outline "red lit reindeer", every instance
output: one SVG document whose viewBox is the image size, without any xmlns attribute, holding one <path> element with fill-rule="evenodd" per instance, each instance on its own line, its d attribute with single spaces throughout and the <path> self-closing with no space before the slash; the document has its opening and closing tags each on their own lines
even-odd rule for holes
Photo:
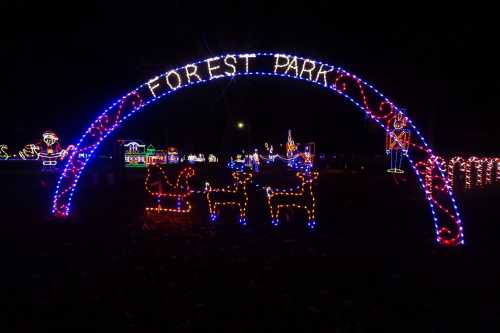
<svg viewBox="0 0 500 333">
<path fill-rule="evenodd" d="M 167 212 L 176 213 L 189 213 L 191 210 L 191 205 L 188 200 L 193 192 L 190 188 L 188 179 L 195 175 L 195 171 L 191 167 L 187 167 L 181 170 L 174 185 L 169 180 L 164 170 L 157 164 L 148 165 L 147 175 L 145 181 L 145 187 L 148 194 L 156 199 L 157 206 L 153 207 L 146 207 L 146 213 L 163 213 Z M 153 176 L 153 170 L 156 170 L 157 174 Z M 164 188 L 167 187 L 168 191 Z"/>
<path fill-rule="evenodd" d="M 300 190 L 296 191 L 273 190 L 269 187 L 266 188 L 266 192 L 268 200 L 268 208 L 269 206 L 273 226 L 279 226 L 279 217 L 280 209 L 286 207 L 303 209 L 306 211 L 308 218 L 307 226 L 312 229 L 316 226 L 315 217 L 316 204 L 313 189 L 313 182 L 318 178 L 319 174 L 318 172 L 304 171 L 296 172 L 296 176 L 300 178 L 301 180 Z"/>
<path fill-rule="evenodd" d="M 246 212 L 248 203 L 247 184 L 252 178 L 252 173 L 236 171 L 231 174 L 234 180 L 233 184 L 224 188 L 212 188 L 208 181 L 205 188 L 211 222 L 215 222 L 217 218 L 221 207 L 227 206 L 234 207 L 238 207 L 240 212 L 239 215 L 239 223 L 242 225 L 246 225 Z"/>
</svg>

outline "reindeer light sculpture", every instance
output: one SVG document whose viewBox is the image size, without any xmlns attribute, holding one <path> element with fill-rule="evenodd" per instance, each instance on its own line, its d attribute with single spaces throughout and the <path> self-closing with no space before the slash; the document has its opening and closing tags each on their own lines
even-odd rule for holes
<svg viewBox="0 0 500 333">
<path fill-rule="evenodd" d="M 239 207 L 239 223 L 242 225 L 247 225 L 246 214 L 248 202 L 247 188 L 247 184 L 252 178 L 252 173 L 240 171 L 235 171 L 231 174 L 235 182 L 233 184 L 224 188 L 212 188 L 210 184 L 207 181 L 205 188 L 210 217 L 210 221 L 215 222 L 219 214 L 221 208 L 225 206 L 234 207 Z"/>
<path fill-rule="evenodd" d="M 266 192 L 268 201 L 268 205 L 270 212 L 273 226 L 279 226 L 279 215 L 281 208 L 288 207 L 302 209 L 306 211 L 308 219 L 307 226 L 312 229 L 316 226 L 315 216 L 316 210 L 316 202 L 313 190 L 313 182 L 318 178 L 319 174 L 318 172 L 306 171 L 300 171 L 295 174 L 301 179 L 300 190 L 294 191 L 274 190 L 269 187 L 266 188 Z"/>
</svg>

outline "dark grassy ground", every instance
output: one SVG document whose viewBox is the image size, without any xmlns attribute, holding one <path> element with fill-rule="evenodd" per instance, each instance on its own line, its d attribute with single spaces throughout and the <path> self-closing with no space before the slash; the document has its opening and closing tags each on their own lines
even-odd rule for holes
<svg viewBox="0 0 500 333">
<path fill-rule="evenodd" d="M 67 222 L 46 220 L 47 198 L 51 189 L 40 181 L 40 176 L 29 170 L 15 172 L 11 170 L 1 173 L 3 187 L 2 218 L 3 229 L 1 243 L 3 257 L 1 275 L 4 325 L 17 330 L 54 327 L 99 329 L 103 327 L 126 328 L 167 328 L 179 331 L 204 330 L 242 332 L 299 330 L 303 331 L 356 332 L 378 331 L 411 332 L 493 331 L 500 318 L 498 296 L 500 275 L 498 267 L 499 215 L 496 203 L 500 201 L 500 188 L 496 187 L 460 195 L 468 244 L 464 248 L 447 250 L 436 247 L 433 242 L 433 226 L 423 197 L 411 177 L 398 185 L 385 174 L 322 173 L 318 190 L 319 206 L 318 231 L 307 232 L 302 214 L 295 214 L 295 220 L 276 231 L 271 228 L 261 192 L 250 190 L 249 227 L 241 229 L 230 212 L 223 214 L 219 223 L 213 226 L 207 222 L 206 205 L 201 196 L 195 197 L 193 219 L 180 223 L 173 223 L 162 231 L 142 231 L 141 225 L 144 202 L 141 175 L 129 174 L 123 185 L 92 185 L 91 178 L 82 178 L 84 183 L 75 203 L 76 218 Z M 199 184 L 210 174 L 200 171 Z M 221 174 L 213 180 L 223 182 L 227 175 Z M 294 181 L 292 177 L 277 181 Z"/>
</svg>

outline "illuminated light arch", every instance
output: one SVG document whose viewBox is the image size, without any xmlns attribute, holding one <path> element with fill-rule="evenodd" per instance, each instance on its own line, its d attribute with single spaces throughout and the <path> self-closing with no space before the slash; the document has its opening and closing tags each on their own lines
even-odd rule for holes
<svg viewBox="0 0 500 333">
<path fill-rule="evenodd" d="M 52 215 L 64 217 L 70 215 L 72 199 L 80 177 L 89 160 L 102 141 L 120 125 L 136 112 L 170 94 L 180 89 L 222 78 L 232 78 L 240 76 L 279 77 L 302 80 L 332 91 L 344 97 L 367 114 L 368 117 L 387 132 L 388 128 L 387 123 L 401 110 L 392 102 L 371 85 L 355 75 L 341 68 L 323 62 L 297 56 L 279 53 L 243 53 L 239 54 L 228 54 L 203 60 L 170 70 L 146 82 L 111 104 L 89 127 L 83 134 L 69 158 L 56 186 L 52 206 Z M 415 137 L 409 151 L 407 158 L 416 175 L 428 201 L 434 222 L 437 243 L 447 246 L 463 244 L 463 233 L 462 224 L 456 201 L 447 180 L 445 169 L 412 121 L 408 118 L 408 125 Z"/>
</svg>

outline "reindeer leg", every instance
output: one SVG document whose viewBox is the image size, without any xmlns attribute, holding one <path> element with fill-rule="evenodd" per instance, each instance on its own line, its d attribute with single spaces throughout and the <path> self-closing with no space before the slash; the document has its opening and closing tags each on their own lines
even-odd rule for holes
<svg viewBox="0 0 500 333">
<path fill-rule="evenodd" d="M 271 221 L 272 226 L 275 227 L 279 225 L 278 214 L 279 216 L 279 209 L 277 205 L 273 205 L 272 200 L 271 192 L 269 186 L 267 189 L 267 200 L 269 211 L 270 211 Z"/>
<path fill-rule="evenodd" d="M 239 221 L 240 225 L 245 226 L 247 225 L 246 214 L 246 201 L 245 201 L 241 204 L 240 205 L 240 216 Z"/>
<path fill-rule="evenodd" d="M 279 207 L 277 204 L 276 207 L 271 206 L 271 207 L 272 225 L 275 227 L 279 226 L 280 222 L 279 219 Z"/>
<path fill-rule="evenodd" d="M 216 222 L 218 215 L 217 217 L 216 209 L 216 205 L 214 204 L 209 204 L 209 219 L 212 223 Z"/>
<path fill-rule="evenodd" d="M 308 215 L 308 219 L 307 226 L 309 229 L 313 229 L 316 227 L 315 214 L 314 208 L 308 209 L 310 208 L 306 208 L 307 213 Z"/>
</svg>

